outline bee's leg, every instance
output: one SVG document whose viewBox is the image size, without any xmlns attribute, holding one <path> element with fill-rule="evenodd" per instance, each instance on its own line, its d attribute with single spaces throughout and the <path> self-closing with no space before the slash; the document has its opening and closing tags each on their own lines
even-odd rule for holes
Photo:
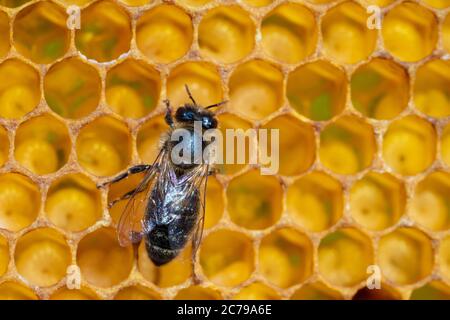
<svg viewBox="0 0 450 320">
<path fill-rule="evenodd" d="M 166 122 L 172 129 L 174 125 L 174 123 L 172 115 L 172 107 L 170 105 L 170 101 L 167 99 L 165 99 L 164 102 L 166 106 L 166 110 L 165 119 Z"/>
<path fill-rule="evenodd" d="M 131 198 L 136 192 L 138 193 L 143 191 L 145 189 L 143 189 L 140 191 L 136 190 L 138 189 L 134 189 L 130 191 L 121 196 L 120 197 L 113 200 L 108 203 L 108 209 L 109 209 L 114 206 L 117 202 Z"/>
<path fill-rule="evenodd" d="M 97 188 L 103 188 L 107 185 L 114 183 L 115 183 L 126 178 L 130 175 L 135 174 L 142 172 L 148 171 L 152 166 L 150 165 L 137 165 L 132 167 L 131 167 L 125 172 L 115 177 L 111 180 L 107 182 L 97 185 Z"/>
</svg>

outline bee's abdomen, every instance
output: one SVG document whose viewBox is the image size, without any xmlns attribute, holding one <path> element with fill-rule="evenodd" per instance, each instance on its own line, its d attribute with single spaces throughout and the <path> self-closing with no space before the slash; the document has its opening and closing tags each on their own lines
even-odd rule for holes
<svg viewBox="0 0 450 320">
<path fill-rule="evenodd" d="M 156 266 L 160 266 L 169 262 L 177 256 L 181 249 L 179 248 L 173 248 L 171 245 L 171 241 L 169 238 L 168 225 L 158 225 L 153 228 L 148 235 L 148 241 L 146 241 L 146 249 L 149 257 Z"/>
</svg>

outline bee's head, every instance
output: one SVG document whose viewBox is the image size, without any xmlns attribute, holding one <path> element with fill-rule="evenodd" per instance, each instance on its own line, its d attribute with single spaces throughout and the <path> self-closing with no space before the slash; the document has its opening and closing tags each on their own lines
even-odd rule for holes
<svg viewBox="0 0 450 320">
<path fill-rule="evenodd" d="M 217 128 L 217 121 L 213 113 L 209 111 L 202 109 L 198 107 L 187 104 L 177 109 L 175 117 L 178 122 L 187 123 L 192 123 L 195 121 L 201 121 L 203 129 L 212 129 Z"/>
</svg>

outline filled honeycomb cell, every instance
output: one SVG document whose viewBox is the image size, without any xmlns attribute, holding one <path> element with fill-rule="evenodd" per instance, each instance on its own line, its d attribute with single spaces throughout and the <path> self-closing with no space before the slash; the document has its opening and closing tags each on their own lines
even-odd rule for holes
<svg viewBox="0 0 450 320">
<path fill-rule="evenodd" d="M 278 109 L 279 109 L 283 102 L 283 75 L 279 69 L 270 63 L 260 60 L 253 60 L 237 66 L 230 78 L 228 86 L 230 91 L 230 100 L 227 104 L 227 108 L 234 111 L 248 119 L 262 119 Z"/>
<path fill-rule="evenodd" d="M 333 289 L 321 282 L 317 282 L 315 283 L 309 283 L 304 285 L 299 289 L 294 292 L 290 298 L 292 300 L 342 300 L 343 298 L 341 294 L 337 291 Z"/>
<path fill-rule="evenodd" d="M 70 32 L 66 25 L 67 15 L 64 9 L 55 3 L 47 1 L 40 1 L 25 8 L 20 11 L 14 20 L 13 30 L 14 46 L 21 54 L 36 63 L 45 64 L 53 62 L 65 54 L 69 47 L 70 41 Z"/>
<path fill-rule="evenodd" d="M 73 119 L 78 119 L 86 116 L 95 110 L 99 102 L 102 88 L 100 76 L 94 67 L 85 63 L 80 59 L 76 57 L 72 57 L 54 64 L 47 73 L 44 79 L 44 93 L 45 99 L 48 105 L 54 112 L 63 117 Z"/>
<path fill-rule="evenodd" d="M 0 300 L 38 300 L 38 296 L 29 288 L 17 282 L 13 281 L 7 281 L 0 284 Z"/>
<path fill-rule="evenodd" d="M 114 299 L 117 300 L 156 300 L 160 299 L 160 297 L 158 293 L 151 289 L 141 285 L 136 285 L 132 286 L 126 287 L 122 289 L 115 295 Z"/>
<path fill-rule="evenodd" d="M 81 11 L 81 28 L 76 30 L 75 39 L 76 46 L 79 51 L 88 58 L 101 62 L 106 62 L 116 59 L 121 55 L 129 51 L 132 35 L 131 23 L 129 15 L 124 8 L 109 0 L 94 2 Z"/>
<path fill-rule="evenodd" d="M 110 228 L 101 228 L 83 237 L 79 242 L 76 255 L 77 265 L 80 268 L 83 279 L 95 286 L 104 288 L 113 286 L 118 284 L 128 277 L 132 268 L 133 262 L 133 252 L 131 247 L 121 247 L 118 242 L 115 230 Z"/>
<path fill-rule="evenodd" d="M 312 274 L 313 270 L 312 244 L 308 237 L 292 228 L 283 228 L 275 231 L 262 239 L 258 252 L 259 266 L 259 271 L 264 277 L 272 283 L 282 288 L 286 288 L 304 281 Z"/>
<path fill-rule="evenodd" d="M 401 227 L 390 233 L 381 237 L 378 244 L 378 259 L 377 264 L 379 265 L 383 275 L 390 281 L 396 284 L 405 285 L 414 283 L 429 275 L 433 266 L 433 252 L 430 240 L 427 235 L 416 229 L 407 227 Z"/>
<path fill-rule="evenodd" d="M 70 174 L 60 177 L 51 184 L 46 196 L 45 210 L 47 218 L 55 225 L 67 231 L 77 232 L 87 228 L 93 224 L 102 217 L 102 211 L 100 193 L 95 183 L 85 176 L 79 173 Z"/>
<path fill-rule="evenodd" d="M 444 21 L 441 26 L 441 30 L 443 46 L 446 51 L 449 52 L 450 52 L 450 14 L 447 14 L 447 15 Z"/>
<path fill-rule="evenodd" d="M 450 287 L 441 281 L 432 281 L 424 285 L 419 288 L 417 288 L 411 293 L 410 300 L 450 300 Z"/>
<path fill-rule="evenodd" d="M 362 65 L 352 74 L 351 83 L 351 94 L 353 107 L 365 116 L 380 120 L 392 119 L 402 112 L 407 106 L 409 98 L 409 79 L 407 71 L 401 66 L 390 60 L 382 58 L 375 58 L 366 64 Z"/>
<path fill-rule="evenodd" d="M 382 282 L 381 287 L 382 288 L 376 289 L 378 288 L 371 289 L 364 287 L 358 290 L 352 298 L 352 300 L 401 300 L 401 298 L 400 294 L 390 287 L 383 283 Z"/>
<path fill-rule="evenodd" d="M 271 130 L 275 129 L 279 130 L 279 141 L 278 145 L 279 151 L 279 164 L 278 173 L 282 175 L 296 175 L 306 171 L 313 163 L 315 159 L 315 155 L 316 151 L 314 130 L 312 126 L 299 120 L 292 116 L 286 115 L 275 118 L 266 124 L 261 128 L 269 130 L 267 145 L 271 147 L 272 139 Z M 261 165 L 266 165 L 265 163 L 261 163 Z"/>
<path fill-rule="evenodd" d="M 439 267 L 440 272 L 443 277 L 448 280 L 450 279 L 450 236 L 447 236 L 441 240 L 438 257 Z"/>
<path fill-rule="evenodd" d="M 204 228 L 207 229 L 212 227 L 218 223 L 222 217 L 223 211 L 224 211 L 225 203 L 223 196 L 223 187 L 217 179 L 213 177 L 209 177 L 207 182 L 205 212 L 205 217 Z"/>
<path fill-rule="evenodd" d="M 8 268 L 9 260 L 9 247 L 8 240 L 0 234 L 0 277 L 3 276 L 6 272 Z"/>
<path fill-rule="evenodd" d="M 36 218 L 40 209 L 40 192 L 38 186 L 27 177 L 17 173 L 5 173 L 0 175 L 0 228 L 12 231 L 18 231 L 30 225 Z"/>
<path fill-rule="evenodd" d="M 393 3 L 396 0 L 366 0 L 362 3 L 369 5 L 375 5 L 381 7 L 385 7 Z"/>
<path fill-rule="evenodd" d="M 176 108 L 187 103 L 192 103 L 192 102 L 186 92 L 185 86 L 187 84 L 198 105 L 207 106 L 223 101 L 223 92 L 221 78 L 216 67 L 212 64 L 205 62 L 192 62 L 194 61 L 181 64 L 172 69 L 167 79 L 167 96 L 170 101 L 172 106 Z"/>
<path fill-rule="evenodd" d="M 131 137 L 127 126 L 117 119 L 107 116 L 97 118 L 81 128 L 76 143 L 76 151 L 79 164 L 90 173 L 99 176 L 105 176 L 112 175 L 124 169 L 129 163 L 131 156 Z"/>
<path fill-rule="evenodd" d="M 218 300 L 222 299 L 220 292 L 211 288 L 194 285 L 196 286 L 191 286 L 180 290 L 173 299 L 177 300 Z"/>
<path fill-rule="evenodd" d="M 71 148 L 71 141 L 69 135 L 68 129 L 65 124 L 50 114 L 44 114 L 30 119 L 20 125 L 16 132 L 14 144 L 15 145 L 14 154 L 15 159 L 24 167 L 34 173 L 40 175 L 56 172 L 66 164 L 68 160 Z"/>
<path fill-rule="evenodd" d="M 438 118 L 446 117 L 450 115 L 450 62 L 438 59 L 432 60 L 421 66 L 417 71 L 414 86 L 414 102 L 417 109 L 430 116 Z"/>
<path fill-rule="evenodd" d="M 255 35 L 255 27 L 254 23 L 247 12 L 240 7 L 235 5 L 228 6 L 220 6 L 207 11 L 200 22 L 198 29 L 198 42 L 201 54 L 205 57 L 210 58 L 218 62 L 225 63 L 231 63 L 239 61 L 246 56 L 253 50 Z"/>
<path fill-rule="evenodd" d="M 204 238 L 200 247 L 199 260 L 203 271 L 206 277 L 212 282 L 218 285 L 225 286 L 235 286 L 247 280 L 252 274 L 254 267 L 254 251 L 252 241 L 247 235 L 236 231 L 222 229 L 209 234 Z"/>
<path fill-rule="evenodd" d="M 227 189 L 227 207 L 230 218 L 236 224 L 245 228 L 255 230 L 268 228 L 277 222 L 281 215 L 282 209 L 282 188 L 277 178 L 269 175 L 262 175 L 255 169 L 233 179 L 230 183 Z"/>
<path fill-rule="evenodd" d="M 385 229 L 395 224 L 404 213 L 406 202 L 406 191 L 403 183 L 388 173 L 384 173 L 370 172 L 361 179 L 354 183 L 350 191 L 350 211 L 354 220 L 365 228 L 376 231 Z"/>
<path fill-rule="evenodd" d="M 433 125 L 423 119 L 413 115 L 410 115 L 391 123 L 384 136 L 382 153 L 385 163 L 396 172 L 405 175 L 414 175 L 423 171 L 431 165 L 435 159 L 436 149 L 436 134 Z"/>
<path fill-rule="evenodd" d="M 450 166 L 450 124 L 448 125 L 447 125 L 443 131 L 440 143 L 441 151 L 441 157 L 443 161 L 443 162 L 447 164 L 447 166 Z"/>
<path fill-rule="evenodd" d="M 140 126 L 139 130 L 137 134 L 136 141 L 137 150 L 140 158 L 144 163 L 153 163 L 159 153 L 163 136 L 168 130 L 169 128 L 164 119 L 164 116 L 160 115 L 162 116 L 153 117 Z"/>
<path fill-rule="evenodd" d="M 32 0 L 0 0 L 0 5 L 9 8 L 15 8 L 21 6 L 26 3 L 30 2 Z"/>
<path fill-rule="evenodd" d="M 344 109 L 346 100 L 347 81 L 344 71 L 323 59 L 302 65 L 297 68 L 289 74 L 287 82 L 286 95 L 291 107 L 300 114 L 314 121 L 321 121 L 328 120 L 338 114 Z"/>
<path fill-rule="evenodd" d="M 51 300 L 98 300 L 99 298 L 95 293 L 95 292 L 90 289 L 86 287 L 82 287 L 79 289 L 69 289 L 66 287 L 62 287 L 52 294 L 49 298 Z"/>
<path fill-rule="evenodd" d="M 6 12 L 2 11 L 0 11 L 0 34 L 9 34 L 10 26 L 10 21 L 8 16 Z M 10 44 L 9 37 L 3 36 L 0 40 L 0 58 L 7 54 L 10 48 Z"/>
<path fill-rule="evenodd" d="M 370 238 L 355 228 L 348 227 L 339 229 L 325 236 L 320 242 L 318 250 L 318 261 L 320 274 L 331 284 L 339 286 L 353 286 L 367 279 L 367 267 L 373 263 L 373 250 Z"/>
<path fill-rule="evenodd" d="M 431 6 L 435 8 L 442 9 L 450 6 L 450 4 L 448 0 L 424 0 L 424 2 L 430 6 Z"/>
<path fill-rule="evenodd" d="M 193 39 L 193 27 L 191 17 L 181 9 L 173 5 L 161 5 L 147 11 L 138 19 L 136 27 L 136 40 L 137 46 L 144 56 L 153 61 L 161 63 L 169 63 L 183 57 L 191 47 Z"/>
<path fill-rule="evenodd" d="M 372 53 L 375 47 L 377 36 L 376 30 L 372 30 L 367 27 L 367 23 L 369 16 L 365 9 L 355 2 L 350 1 L 339 4 L 328 10 L 322 20 L 321 28 L 323 37 L 324 53 L 330 58 L 343 63 L 355 63 L 365 59 Z"/>
<path fill-rule="evenodd" d="M 8 161 L 9 153 L 9 149 L 10 145 L 8 136 L 8 132 L 6 130 L 3 126 L 0 126 L 0 166 L 2 166 Z"/>
<path fill-rule="evenodd" d="M 38 104 L 40 100 L 40 86 L 39 73 L 35 68 L 21 60 L 12 58 L 4 61 L 0 64 L 0 78 L 9 80 L 0 82 L 0 105 L 2 106 L 0 109 L 0 117 L 11 119 L 19 119 L 34 109 Z"/>
<path fill-rule="evenodd" d="M 320 138 L 319 156 L 322 164 L 334 172 L 341 174 L 354 174 L 370 166 L 372 162 L 376 148 L 375 139 L 371 125 L 364 120 L 354 116 L 343 116 L 334 122 L 326 126 L 321 133 Z"/>
<path fill-rule="evenodd" d="M 401 3 L 392 9 L 384 16 L 381 30 L 384 44 L 387 51 L 395 57 L 403 61 L 412 62 L 420 60 L 433 52 L 438 38 L 438 21 L 434 14 L 429 10 L 413 2 L 407 1 Z"/>
<path fill-rule="evenodd" d="M 108 70 L 106 81 L 105 93 L 108 106 L 116 113 L 124 117 L 135 118 L 139 118 L 144 116 L 151 112 L 156 106 L 158 102 L 161 86 L 159 73 L 151 66 L 140 60 L 128 59 Z"/>
<path fill-rule="evenodd" d="M 14 256 L 14 262 L 19 274 L 31 284 L 43 287 L 51 286 L 59 282 L 66 275 L 66 271 L 71 262 L 71 251 L 64 236 L 55 230 L 50 228 L 38 228 L 26 233 L 18 239 L 15 249 Z"/>
<path fill-rule="evenodd" d="M 170 262 L 160 267 L 155 266 L 148 256 L 144 241 L 141 241 L 138 251 L 138 269 L 145 279 L 153 283 L 159 287 L 164 288 L 175 286 L 183 283 L 189 279 L 192 275 L 193 268 L 192 263 L 192 249 L 189 243 L 176 258 Z"/>
<path fill-rule="evenodd" d="M 322 172 L 315 171 L 300 178 L 290 185 L 287 191 L 287 208 L 288 212 L 295 222 L 310 231 L 319 232 L 327 229 L 333 225 L 341 218 L 344 204 L 343 199 L 343 191 L 340 182 L 328 175 Z"/>
<path fill-rule="evenodd" d="M 255 282 L 241 289 L 237 294 L 233 296 L 233 299 L 240 300 L 280 300 L 281 298 L 277 292 L 273 289 L 261 283 Z"/>
<path fill-rule="evenodd" d="M 262 44 L 265 53 L 274 59 L 286 63 L 297 63 L 313 53 L 315 49 L 317 40 L 317 27 L 314 15 L 309 9 L 301 5 L 293 3 L 286 3 L 277 7 L 268 13 L 263 19 L 261 24 Z"/>
<path fill-rule="evenodd" d="M 249 5 L 257 8 L 266 6 L 270 5 L 273 1 L 274 0 L 244 0 L 244 4 L 245 3 Z"/>
<path fill-rule="evenodd" d="M 437 171 L 432 173 L 422 180 L 416 185 L 415 192 L 410 209 L 409 214 L 412 218 L 414 220 L 422 226 L 434 231 L 439 231 L 448 229 L 450 225 L 450 209 L 449 205 L 450 193 L 450 174 L 442 171 Z"/>
</svg>

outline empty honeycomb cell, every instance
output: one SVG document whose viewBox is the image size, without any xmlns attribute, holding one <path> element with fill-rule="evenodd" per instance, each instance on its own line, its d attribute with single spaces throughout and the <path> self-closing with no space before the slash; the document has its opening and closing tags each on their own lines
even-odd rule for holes
<svg viewBox="0 0 450 320">
<path fill-rule="evenodd" d="M 64 166 L 68 160 L 71 148 L 71 142 L 68 130 L 65 124 L 50 114 L 44 114 L 30 119 L 20 125 L 16 132 L 14 145 L 15 143 L 14 157 L 20 164 L 32 172 L 41 175 L 55 172 Z"/>
<path fill-rule="evenodd" d="M 382 29 L 381 30 L 385 48 L 395 57 L 403 61 L 410 62 L 417 61 L 432 53 L 436 45 L 438 34 L 438 23 L 437 19 L 432 12 L 416 3 L 407 1 L 401 3 L 387 12 L 383 19 Z"/>
<path fill-rule="evenodd" d="M 129 163 L 131 156 L 131 137 L 127 126 L 119 120 L 106 116 L 102 116 L 90 122 L 81 129 L 76 142 L 76 150 L 79 164 L 90 173 L 99 176 L 105 176 L 112 175 L 124 169 Z"/>
<path fill-rule="evenodd" d="M 262 239 L 258 252 L 259 266 L 259 270 L 264 277 L 272 283 L 282 288 L 286 288 L 304 281 L 313 273 L 313 247 L 311 242 L 308 237 L 292 228 L 283 228 L 275 231 Z"/>
<path fill-rule="evenodd" d="M 40 193 L 39 189 L 28 177 L 15 173 L 5 173 L 0 176 L 0 228 L 6 229 L 12 231 L 18 231 L 30 225 L 36 218 L 40 209 Z"/>
<path fill-rule="evenodd" d="M 449 167 L 450 165 L 450 125 L 447 125 L 443 131 L 441 139 L 441 157 L 445 164 L 446 163 Z"/>
<path fill-rule="evenodd" d="M 211 281 L 216 284 L 224 286 L 235 286 L 243 282 L 249 278 L 253 271 L 254 267 L 254 253 L 252 241 L 249 237 L 240 232 L 223 229 L 213 232 L 204 238 L 200 247 L 200 264 L 206 277 Z"/>
<path fill-rule="evenodd" d="M 431 165 L 435 159 L 436 149 L 436 133 L 432 124 L 416 116 L 411 115 L 395 121 L 391 123 L 384 136 L 383 143 L 383 157 L 386 163 L 395 171 L 403 175 L 414 175 L 423 171 Z"/>
<path fill-rule="evenodd" d="M 355 2 L 348 1 L 340 4 L 327 11 L 322 20 L 321 30 L 323 35 L 324 53 L 329 57 L 343 63 L 355 63 L 365 59 L 370 56 L 374 49 L 376 44 L 377 34 L 376 30 L 370 29 L 366 26 L 369 16 L 365 9 Z"/>
<path fill-rule="evenodd" d="M 188 51 L 192 44 L 193 38 L 193 27 L 191 19 L 189 15 L 177 6 L 171 5 L 161 5 L 153 8 L 146 12 L 138 18 L 136 29 L 136 42 L 139 49 L 146 57 L 153 61 L 161 63 L 169 63 L 183 57 Z M 194 1 L 203 1 L 201 0 L 191 0 Z"/>
<path fill-rule="evenodd" d="M 207 183 L 206 197 L 205 204 L 205 215 L 204 228 L 207 229 L 212 227 L 219 222 L 222 216 L 224 209 L 223 188 L 216 178 L 212 177 L 209 177 Z"/>
<path fill-rule="evenodd" d="M 402 112 L 407 106 L 409 98 L 409 79 L 407 71 L 401 66 L 391 60 L 380 58 L 375 58 L 366 64 L 362 65 L 352 74 L 351 83 L 351 95 L 353 107 L 365 116 L 380 120 L 384 120 L 393 118 Z"/>
<path fill-rule="evenodd" d="M 32 67 L 32 66 L 17 59 L 10 59 L 0 63 L 0 78 L 9 80 L 0 82 L 0 104 L 3 108 L 0 108 L 0 117 L 11 119 L 17 119 L 22 117 L 36 107 L 40 100 L 40 83 L 38 71 Z"/>
<path fill-rule="evenodd" d="M 341 174 L 354 174 L 370 166 L 372 162 L 376 148 L 375 138 L 373 132 L 373 128 L 366 121 L 355 116 L 344 116 L 326 126 L 321 133 L 320 138 L 320 145 L 319 154 L 322 164 L 334 172 Z"/>
<path fill-rule="evenodd" d="M 245 3 L 251 6 L 256 7 L 262 7 L 270 5 L 273 1 L 274 0 L 244 0 L 244 4 Z"/>
<path fill-rule="evenodd" d="M 39 228 L 28 232 L 19 238 L 16 245 L 14 255 L 14 262 L 18 272 L 22 276 L 31 284 L 43 287 L 51 286 L 59 282 L 66 275 L 66 271 L 71 262 L 71 251 L 64 236 L 55 230 L 50 228 Z"/>
<path fill-rule="evenodd" d="M 4 275 L 6 272 L 8 268 L 9 260 L 9 249 L 8 240 L 1 235 L 0 236 L 0 277 Z"/>
<path fill-rule="evenodd" d="M 8 161 L 9 153 L 9 142 L 8 133 L 4 127 L 2 126 L 0 126 L 0 166 L 2 166 Z"/>
<path fill-rule="evenodd" d="M 198 29 L 198 40 L 201 54 L 206 57 L 216 60 L 223 63 L 231 63 L 239 61 L 246 56 L 253 50 L 255 35 L 255 27 L 254 23 L 246 11 L 235 4 L 230 6 L 220 6 L 207 11 L 200 22 Z"/>
<path fill-rule="evenodd" d="M 172 69 L 167 79 L 167 95 L 170 102 L 173 107 L 176 108 L 187 103 L 193 104 L 186 92 L 185 85 L 188 85 L 191 92 L 197 103 L 202 106 L 206 106 L 218 103 L 222 101 L 223 97 L 221 78 L 216 67 L 210 63 L 204 62 L 188 62 L 181 64 Z"/>
<path fill-rule="evenodd" d="M 76 5 L 80 7 L 84 6 L 91 2 L 93 2 L 93 0 L 60 0 L 60 2 L 61 2 L 67 6 L 74 5 Z M 15 0 L 15 1 L 19 1 L 20 0 Z M 24 0 L 21 0 L 22 1 Z"/>
<path fill-rule="evenodd" d="M 416 185 L 415 192 L 409 212 L 409 215 L 418 223 L 426 228 L 435 231 L 440 231 L 448 229 L 450 226 L 450 174 L 442 171 L 437 171 L 432 173 L 422 180 Z"/>
<path fill-rule="evenodd" d="M 38 300 L 38 296 L 29 288 L 25 286 L 14 281 L 7 281 L 0 284 L 0 300 Z"/>
<path fill-rule="evenodd" d="M 297 63 L 313 53 L 315 49 L 317 40 L 317 27 L 314 15 L 309 9 L 301 5 L 293 3 L 287 3 L 281 5 L 270 12 L 265 16 L 261 23 L 262 43 L 263 48 L 269 56 L 281 62 L 290 63 Z"/>
<path fill-rule="evenodd" d="M 184 7 L 189 7 L 200 8 L 212 2 L 212 0 L 177 0 L 176 3 L 178 3 L 182 5 Z"/>
<path fill-rule="evenodd" d="M 66 287 L 61 287 L 48 298 L 51 300 L 99 300 L 99 298 L 95 292 L 90 289 L 86 287 L 82 287 L 79 289 L 69 289 Z"/>
<path fill-rule="evenodd" d="M 105 62 L 117 59 L 120 55 L 129 52 L 132 35 L 131 23 L 129 15 L 125 9 L 113 2 L 107 0 L 93 3 L 81 11 L 81 28 L 76 30 L 75 41 L 76 46 L 79 51 L 88 58 L 93 59 L 99 62 Z"/>
<path fill-rule="evenodd" d="M 128 277 L 131 271 L 133 264 L 133 252 L 132 247 L 121 247 L 118 242 L 115 230 L 110 228 L 102 228 L 88 234 L 81 239 L 79 243 L 76 255 L 77 265 L 80 268 L 83 279 L 96 286 L 105 288 L 117 285 Z"/>
<path fill-rule="evenodd" d="M 432 281 L 418 288 L 414 289 L 410 296 L 410 300 L 450 300 L 450 287 L 441 281 Z"/>
<path fill-rule="evenodd" d="M 423 65 L 417 70 L 414 86 L 414 99 L 415 107 L 429 116 L 440 118 L 450 116 L 450 62 L 437 59 L 436 60 L 432 60 Z"/>
<path fill-rule="evenodd" d="M 222 153 L 223 157 L 223 163 L 218 163 L 216 166 L 220 173 L 225 174 L 234 174 L 244 169 L 249 162 L 250 158 L 249 149 L 250 151 L 250 144 L 255 141 L 254 137 L 246 136 L 242 143 L 246 145 L 242 147 L 239 147 L 239 137 L 226 139 L 226 133 L 228 129 L 235 133 L 240 132 L 246 132 L 252 128 L 251 123 L 233 114 L 225 113 L 226 114 L 221 114 L 217 117 L 219 125 L 219 129 L 224 137 Z M 244 152 L 244 160 L 242 164 L 238 162 L 238 152 Z M 233 161 L 227 161 L 228 158 Z M 231 144 L 233 140 L 234 145 Z"/>
<path fill-rule="evenodd" d="M 252 170 L 233 179 L 229 184 L 227 190 L 227 207 L 231 220 L 238 225 L 253 230 L 268 228 L 277 222 L 281 215 L 282 209 L 282 188 L 277 178 L 270 175 L 261 175 L 258 170 Z"/>
<path fill-rule="evenodd" d="M 136 140 L 137 149 L 140 159 L 145 163 L 153 163 L 157 156 L 160 150 L 161 144 L 162 139 L 164 134 L 168 131 L 169 127 L 165 121 L 163 116 L 158 116 L 151 118 L 143 124 L 139 129 Z"/>
<path fill-rule="evenodd" d="M 273 289 L 259 282 L 255 282 L 243 288 L 235 295 L 234 295 L 233 299 L 238 300 L 280 300 L 281 298 L 279 294 Z"/>
<path fill-rule="evenodd" d="M 315 171 L 300 178 L 290 185 L 287 191 L 287 210 L 295 222 L 310 231 L 317 232 L 325 230 L 332 226 L 341 218 L 343 210 L 343 191 L 340 182 L 324 173 Z"/>
<path fill-rule="evenodd" d="M 375 5 L 381 7 L 385 7 L 393 3 L 396 0 L 366 0 L 362 2 L 368 6 L 371 5 Z"/>
<path fill-rule="evenodd" d="M 448 52 L 450 52 L 450 14 L 448 14 L 443 22 L 441 26 L 442 40 L 443 45 L 444 49 Z"/>
<path fill-rule="evenodd" d="M 362 178 L 354 183 L 350 191 L 350 211 L 354 220 L 361 225 L 371 230 L 382 230 L 395 224 L 404 213 L 406 202 L 406 191 L 403 183 L 388 173 L 384 173 L 370 172 Z"/>
<path fill-rule="evenodd" d="M 221 300 L 222 298 L 220 292 L 214 289 L 206 287 L 195 285 L 196 286 L 191 286 L 180 290 L 176 295 L 174 299 L 177 300 Z"/>
<path fill-rule="evenodd" d="M 193 256 L 191 246 L 189 243 L 175 259 L 164 265 L 159 267 L 155 266 L 151 260 L 149 259 L 145 244 L 145 241 L 141 241 L 138 251 L 138 265 L 139 271 L 143 276 L 147 280 L 162 288 L 172 287 L 173 286 L 178 285 L 188 280 L 192 275 L 192 270 L 193 268 L 192 261 Z"/>
<path fill-rule="evenodd" d="M 229 80 L 230 100 L 227 106 L 228 109 L 233 110 L 247 119 L 262 119 L 278 109 L 283 104 L 283 75 L 279 69 L 270 63 L 260 60 L 253 60 L 240 65 L 235 69 Z"/>
<path fill-rule="evenodd" d="M 290 73 L 288 77 L 286 93 L 287 97 L 292 108 L 300 114 L 310 119 L 317 121 L 328 120 L 339 113 L 345 108 L 347 85 L 347 79 L 344 71 L 324 60 L 314 61 L 300 66 Z"/>
<path fill-rule="evenodd" d="M 14 20 L 13 33 L 14 45 L 17 51 L 34 62 L 45 64 L 53 62 L 65 54 L 69 47 L 70 43 L 70 32 L 66 25 L 67 15 L 64 9 L 55 3 L 47 1 L 40 1 L 24 8 L 17 15 Z"/>
<path fill-rule="evenodd" d="M 355 228 L 347 227 L 338 230 L 325 236 L 320 242 L 318 250 L 318 262 L 320 274 L 328 281 L 332 284 L 340 286 L 353 286 L 364 281 L 367 277 L 367 267 L 373 263 L 373 250 L 370 238 Z"/>
<path fill-rule="evenodd" d="M 74 232 L 80 231 L 92 225 L 102 217 L 102 212 L 100 192 L 96 187 L 95 183 L 85 176 L 78 173 L 63 176 L 52 182 L 47 194 L 45 206 L 46 215 L 51 222 L 57 226 L 63 229 Z"/>
<path fill-rule="evenodd" d="M 401 227 L 390 233 L 381 237 L 378 246 L 378 264 L 383 274 L 388 280 L 400 285 L 405 285 L 414 283 L 429 275 L 433 266 L 433 250 L 430 240 L 427 235 L 416 229 L 405 227 Z"/>
<path fill-rule="evenodd" d="M 117 300 L 159 300 L 160 298 L 159 294 L 157 293 L 153 290 L 149 288 L 145 287 L 141 285 L 133 285 L 135 286 L 131 286 L 123 288 L 115 295 L 114 299 Z"/>
<path fill-rule="evenodd" d="M 363 287 L 356 292 L 352 298 L 352 300 L 401 300 L 402 298 L 400 294 L 390 287 L 383 283 L 381 283 L 379 289 L 375 288 L 371 289 L 367 287 Z"/>
<path fill-rule="evenodd" d="M 446 8 L 450 6 L 450 2 L 447 0 L 424 0 L 425 3 L 435 8 L 441 9 Z"/>
<path fill-rule="evenodd" d="M 60 116 L 72 119 L 78 119 L 86 116 L 96 109 L 99 102 L 102 88 L 100 76 L 95 68 L 83 62 L 78 57 L 72 57 L 54 64 L 49 70 L 45 76 L 44 81 L 44 96 L 49 107 Z"/>
<path fill-rule="evenodd" d="M 272 142 L 272 137 L 271 130 L 275 129 L 279 131 L 279 141 L 278 145 L 279 151 L 279 168 L 278 173 L 282 175 L 296 175 L 306 171 L 313 163 L 315 159 L 315 139 L 314 130 L 312 126 L 299 120 L 292 116 L 286 115 L 275 118 L 261 128 L 269 130 L 267 134 L 267 147 L 269 150 Z M 262 166 L 267 166 L 267 163 L 261 163 Z"/>
<path fill-rule="evenodd" d="M 0 34 L 7 35 L 9 34 L 10 26 L 9 28 L 10 22 L 7 13 L 0 11 Z M 7 54 L 10 48 L 10 44 L 9 37 L 3 35 L 0 39 L 0 57 L 2 57 Z M 3 3 L 1 2 L 0 2 L 1 5 Z"/>
<path fill-rule="evenodd" d="M 0 0 L 0 5 L 6 7 L 11 8 L 15 8 L 21 6 L 26 3 L 30 2 L 32 0 Z"/>
<path fill-rule="evenodd" d="M 290 298 L 292 300 L 342 300 L 343 298 L 341 294 L 337 291 L 320 282 L 312 283 L 303 285 L 300 289 L 296 290 Z"/>
<path fill-rule="evenodd" d="M 123 117 L 138 118 L 145 116 L 155 108 L 158 102 L 161 86 L 159 73 L 154 68 L 142 61 L 138 60 L 128 59 L 109 70 L 106 79 L 106 86 L 105 90 L 106 100 L 111 109 Z"/>
<path fill-rule="evenodd" d="M 441 240 L 439 251 L 438 260 L 440 272 L 445 279 L 450 280 L 450 236 L 447 236 Z"/>
</svg>

